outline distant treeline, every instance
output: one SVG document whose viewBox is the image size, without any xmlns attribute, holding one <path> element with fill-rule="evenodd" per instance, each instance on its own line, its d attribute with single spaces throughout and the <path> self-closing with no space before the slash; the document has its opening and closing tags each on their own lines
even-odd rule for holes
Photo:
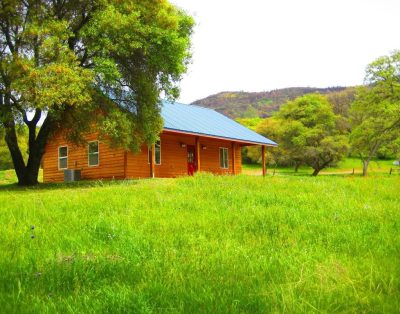
<svg viewBox="0 0 400 314">
<path fill-rule="evenodd" d="M 279 110 L 280 106 L 289 101 L 306 94 L 317 93 L 327 95 L 331 98 L 332 103 L 337 103 L 338 107 L 342 105 L 348 108 L 349 105 L 354 98 L 355 89 L 351 87 L 335 87 L 321 88 L 299 87 L 279 89 L 265 92 L 222 92 L 194 102 L 194 104 L 214 109 L 234 119 L 239 118 L 265 118 L 270 116 L 275 112 Z"/>
<path fill-rule="evenodd" d="M 236 119 L 241 123 L 261 134 L 278 142 L 278 148 L 271 149 L 269 155 L 269 163 L 281 166 L 292 166 L 296 169 L 303 165 L 311 166 L 314 170 L 314 175 L 318 174 L 320 170 L 334 165 L 344 157 L 349 155 L 359 157 L 363 164 L 363 174 L 366 175 L 370 161 L 374 158 L 388 159 L 400 158 L 400 90 L 400 51 L 395 51 L 390 55 L 379 58 L 367 66 L 365 80 L 365 86 L 347 88 L 323 94 L 319 93 L 309 93 L 287 101 L 283 104 L 269 117 L 264 119 L 259 117 Z M 244 159 L 250 162 L 260 162 L 261 158 L 259 148 L 255 147 L 249 147 L 243 151 Z"/>
</svg>

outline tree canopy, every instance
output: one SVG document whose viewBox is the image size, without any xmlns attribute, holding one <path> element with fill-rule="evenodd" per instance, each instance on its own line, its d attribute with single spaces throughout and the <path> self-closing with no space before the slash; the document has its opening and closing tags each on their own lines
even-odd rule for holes
<svg viewBox="0 0 400 314">
<path fill-rule="evenodd" d="M 168 98 L 176 98 L 179 93 L 178 84 L 190 61 L 190 37 L 194 23 L 191 17 L 165 0 L 92 0 L 88 1 L 68 0 L 5 0 L 0 3 L 0 128 L 4 129 L 5 137 L 20 184 L 36 184 L 40 161 L 48 138 L 61 130 L 67 139 L 77 143 L 83 141 L 83 135 L 96 125 L 100 135 L 106 135 L 111 144 L 133 150 L 138 149 L 143 142 L 155 142 L 162 127 L 159 98 L 161 94 Z M 23 158 L 16 130 L 23 123 L 27 125 L 29 133 L 28 147 L 29 155 L 26 164 Z M 43 121 L 37 133 L 37 128 L 39 120 Z"/>
<path fill-rule="evenodd" d="M 294 161 L 297 166 L 304 164 L 309 166 L 315 169 L 313 175 L 317 175 L 323 169 L 338 162 L 346 153 L 348 148 L 347 137 L 343 135 L 337 125 L 339 120 L 338 116 L 334 114 L 332 106 L 328 101 L 326 97 L 318 94 L 309 94 L 288 102 L 280 109 L 275 117 L 279 122 L 274 124 L 278 129 L 278 142 L 286 157 Z"/>
<path fill-rule="evenodd" d="M 350 138 L 353 152 L 359 155 L 363 162 L 363 174 L 367 175 L 368 166 L 371 159 L 376 156 L 379 149 L 390 149 L 395 151 L 400 137 L 400 51 L 395 51 L 391 55 L 382 57 L 369 64 L 366 71 L 365 82 L 365 86 L 358 88 L 356 95 L 356 99 L 352 105 L 350 112 L 352 125 L 352 132 Z"/>
</svg>

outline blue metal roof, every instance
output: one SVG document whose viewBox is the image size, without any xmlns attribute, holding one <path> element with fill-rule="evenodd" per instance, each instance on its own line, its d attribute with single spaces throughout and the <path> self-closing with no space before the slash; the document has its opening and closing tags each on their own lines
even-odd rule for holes
<svg viewBox="0 0 400 314">
<path fill-rule="evenodd" d="M 201 135 L 217 137 L 232 140 L 236 140 L 256 144 L 273 146 L 277 146 L 277 143 L 249 129 L 229 118 L 211 109 L 193 105 L 188 105 L 163 101 L 161 115 L 164 121 L 164 129 L 172 131 L 184 132 Z"/>
</svg>

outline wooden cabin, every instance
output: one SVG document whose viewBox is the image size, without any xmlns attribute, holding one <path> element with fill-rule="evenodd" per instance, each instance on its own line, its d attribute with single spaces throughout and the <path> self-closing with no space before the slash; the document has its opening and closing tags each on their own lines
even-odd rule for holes
<svg viewBox="0 0 400 314">
<path fill-rule="evenodd" d="M 228 174 L 233 175 L 241 173 L 241 147 L 251 145 L 261 145 L 263 154 L 263 172 L 265 176 L 265 149 L 269 146 L 276 146 L 277 144 L 215 111 L 207 108 L 164 101 L 161 113 L 164 123 L 164 127 L 158 142 L 151 147 L 143 145 L 140 152 L 135 153 L 121 149 L 111 149 L 106 142 L 100 141 L 96 133 L 90 134 L 86 137 L 87 145 L 83 146 L 77 146 L 67 142 L 61 137 L 55 137 L 48 141 L 43 158 L 43 176 L 44 182 L 64 182 L 64 170 L 79 170 L 81 179 L 85 180 L 104 179 L 123 179 L 161 177 L 165 178 L 192 175 L 198 171 L 224 175 Z"/>
</svg>

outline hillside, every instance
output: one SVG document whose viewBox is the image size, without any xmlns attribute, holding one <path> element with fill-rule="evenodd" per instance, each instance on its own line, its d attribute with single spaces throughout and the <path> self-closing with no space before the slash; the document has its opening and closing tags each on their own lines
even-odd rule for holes
<svg viewBox="0 0 400 314">
<path fill-rule="evenodd" d="M 317 88 L 303 87 L 294 87 L 292 88 L 276 89 L 276 90 L 260 92 L 222 92 L 193 102 L 193 104 L 199 105 L 205 107 L 214 109 L 232 118 L 250 118 L 259 117 L 264 118 L 269 116 L 280 108 L 286 101 L 291 100 L 308 93 L 318 93 L 330 95 L 339 94 L 348 91 L 346 90 L 354 91 L 354 88 L 340 87 Z M 350 94 L 350 99 L 353 97 Z"/>
</svg>

